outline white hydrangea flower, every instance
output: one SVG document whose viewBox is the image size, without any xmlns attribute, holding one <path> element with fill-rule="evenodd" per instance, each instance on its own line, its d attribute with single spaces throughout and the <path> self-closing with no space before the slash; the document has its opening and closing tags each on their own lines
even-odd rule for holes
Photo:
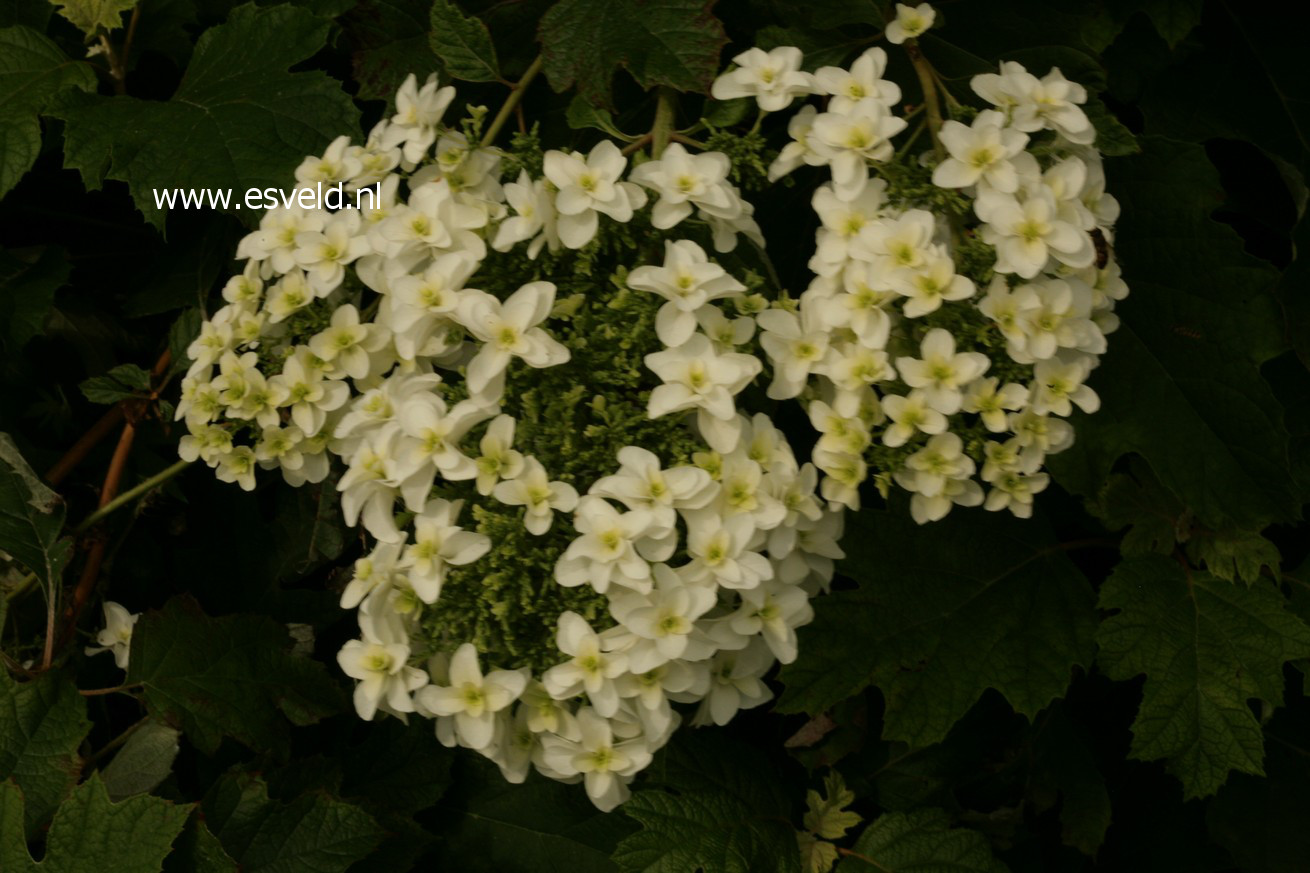
<svg viewBox="0 0 1310 873">
<path fill-rule="evenodd" d="M 456 734 L 462 743 L 475 750 L 485 749 L 495 738 L 496 714 L 506 709 L 520 696 L 528 682 L 528 670 L 492 670 L 484 675 L 478 661 L 478 652 L 472 643 L 464 643 L 456 649 L 450 660 L 447 684 L 432 684 L 418 691 L 417 698 L 423 708 L 439 717 L 454 716 Z"/>
<path fill-rule="evenodd" d="M 131 613 L 123 606 L 113 601 L 104 601 L 102 607 L 106 626 L 96 634 L 97 647 L 86 647 L 85 654 L 93 655 L 108 651 L 112 653 L 117 667 L 126 671 L 129 665 L 131 641 L 135 624 L 140 615 Z"/>
<path fill-rule="evenodd" d="M 644 362 L 664 383 L 651 392 L 648 411 L 651 419 L 681 410 L 696 409 L 698 426 L 711 447 L 720 452 L 729 452 L 736 444 L 741 430 L 733 399 L 762 369 L 759 358 L 737 353 L 717 353 L 707 337 L 698 333 L 678 347 L 647 355 Z"/>
<path fill-rule="evenodd" d="M 745 286 L 730 275 L 718 264 L 711 262 L 702 248 L 690 240 L 666 241 L 664 264 L 660 266 L 640 266 L 629 272 L 627 282 L 630 287 L 654 293 L 668 301 L 657 311 L 656 325 L 657 337 L 667 346 L 679 346 L 688 341 L 697 328 L 696 315 L 712 301 L 737 294 L 746 290 Z"/>
<path fill-rule="evenodd" d="M 896 3 L 896 18 L 886 26 L 884 34 L 888 41 L 894 44 L 902 44 L 908 39 L 916 39 L 932 27 L 935 20 L 935 11 L 929 3 L 921 3 L 913 7 L 906 4 Z"/>
<path fill-rule="evenodd" d="M 598 227 L 598 214 L 604 214 L 618 222 L 628 222 L 635 210 L 646 204 L 646 195 L 636 183 L 620 181 L 627 162 L 613 142 L 605 140 L 595 146 L 587 156 L 551 150 L 545 153 L 543 167 L 546 178 L 556 187 L 555 208 L 558 213 L 556 231 L 562 243 L 572 249 L 581 248 L 595 237 Z"/>
<path fill-rule="evenodd" d="M 736 68 L 722 75 L 713 82 L 711 93 L 715 100 L 725 100 L 744 97 L 754 97 L 761 109 L 767 112 L 775 112 L 786 108 L 797 96 L 815 93 L 813 76 L 800 70 L 802 55 L 800 48 L 783 46 L 767 52 L 758 48 L 750 49 L 732 58 Z"/>
<path fill-rule="evenodd" d="M 559 481 L 551 481 L 541 464 L 534 458 L 529 457 L 525 461 L 519 476 L 502 481 L 494 487 L 492 494 L 500 502 L 508 505 L 525 507 L 524 525 L 534 535 L 542 535 L 552 526 L 555 511 L 571 512 L 578 504 L 578 495 L 572 485 Z"/>
</svg>

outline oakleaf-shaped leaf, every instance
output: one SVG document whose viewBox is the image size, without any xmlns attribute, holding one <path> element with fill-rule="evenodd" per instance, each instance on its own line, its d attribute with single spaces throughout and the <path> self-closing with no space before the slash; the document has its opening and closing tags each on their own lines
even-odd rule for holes
<svg viewBox="0 0 1310 873">
<path fill-rule="evenodd" d="M 800 873 L 800 853 L 795 829 L 789 824 L 792 814 L 790 798 L 777 779 L 777 768 L 756 748 L 732 741 L 722 733 L 689 732 L 676 738 L 651 768 L 649 788 L 636 791 L 620 810 L 643 825 L 641 830 L 623 839 L 612 857 L 624 873 L 685 873 L 696 869 L 709 873 Z"/>
<path fill-rule="evenodd" d="M 200 750 L 212 754 L 224 736 L 230 736 L 256 750 L 279 752 L 286 750 L 290 724 L 309 724 L 340 709 L 343 700 L 339 687 L 319 662 L 289 654 L 291 639 L 285 627 L 264 616 L 246 615 L 209 618 L 191 598 L 173 598 L 161 609 L 147 613 L 138 620 L 133 633 L 128 681 L 143 683 L 146 704 L 163 718 L 177 722 Z"/>
<path fill-rule="evenodd" d="M 127 182 L 137 208 L 162 231 L 167 210 L 156 199 L 156 193 L 172 189 L 231 189 L 234 211 L 249 188 L 285 190 L 294 184 L 293 172 L 304 156 L 318 153 L 337 135 L 358 135 L 358 112 L 340 84 L 320 71 L 287 71 L 324 47 L 330 23 L 300 6 L 284 5 L 261 8 L 248 4 L 234 9 L 226 23 L 205 32 L 200 38 L 177 93 L 167 102 L 87 95 L 63 101 L 53 112 L 65 119 L 65 166 L 79 170 L 88 189 L 98 189 L 105 178 Z M 253 222 L 259 216 L 248 210 L 245 218 Z"/>
<path fill-rule="evenodd" d="M 77 750 L 90 728 L 85 703 L 69 677 L 56 673 L 47 673 L 32 681 L 20 683 L 10 678 L 7 671 L 0 669 L 0 780 L 12 779 L 26 798 L 25 827 L 29 835 L 48 819 L 76 781 L 81 769 L 81 760 Z"/>
<path fill-rule="evenodd" d="M 839 570 L 860 583 L 858 589 L 836 592 L 815 601 L 815 620 L 799 631 L 801 656 L 780 673 L 786 689 L 777 707 L 783 711 L 817 713 L 875 683 L 887 698 L 883 736 L 921 747 L 941 740 L 987 688 L 995 688 L 1021 713 L 1030 718 L 1066 690 L 1074 667 L 1091 665 L 1095 616 L 1092 588 L 1040 522 L 992 514 L 955 514 L 930 526 L 917 526 L 904 511 L 865 510 L 853 517 L 842 545 L 849 555 Z"/>
<path fill-rule="evenodd" d="M 174 840 L 186 823 L 190 807 L 148 795 L 139 795 L 112 804 L 98 774 L 93 773 L 58 809 L 46 837 L 44 855 L 40 863 L 33 861 L 24 844 L 21 832 L 15 825 L 22 820 L 23 794 L 12 781 L 0 781 L 0 868 L 7 873 L 106 873 L 157 873 Z"/>
<path fill-rule="evenodd" d="M 985 837 L 978 832 L 962 828 L 950 828 L 948 815 L 943 810 L 928 808 L 905 813 L 888 813 L 873 822 L 860 836 L 847 856 L 837 867 L 838 873 L 935 873 L 940 870 L 955 873 L 1007 873 L 1007 867 L 995 858 Z"/>
<path fill-rule="evenodd" d="M 617 3 L 610 0 L 559 0 L 542 19 L 539 34 L 543 48 L 544 70 L 552 87 L 559 93 L 575 85 L 587 101 L 612 109 L 612 77 L 619 66 L 626 67 L 640 85 L 648 90 L 662 84 L 681 91 L 708 92 L 712 79 L 719 71 L 719 54 L 727 39 L 722 23 L 709 11 L 714 0 L 631 0 Z"/>
<path fill-rule="evenodd" d="M 614 866 L 609 856 L 621 838 L 634 830 L 633 822 L 619 813 L 599 813 L 579 785 L 565 785 L 532 772 L 521 786 L 508 783 L 495 765 L 476 755 L 462 755 L 457 759 L 452 786 L 436 806 L 436 831 L 442 844 L 438 857 L 444 869 L 457 869 L 464 873 L 501 873 L 525 866 L 523 859 L 529 858 L 532 873 L 612 873 Z"/>
<path fill-rule="evenodd" d="M 1186 571 L 1179 563 L 1163 556 L 1147 555 L 1121 563 L 1100 591 L 1100 608 L 1119 611 L 1103 623 L 1097 635 L 1101 668 L 1113 679 L 1128 680 L 1145 673 L 1142 702 L 1133 725 L 1132 757 L 1142 760 L 1165 759 L 1167 768 L 1181 779 L 1186 799 L 1214 794 L 1232 770 L 1263 776 L 1263 736 L 1248 702 L 1254 698 L 1279 706 L 1283 698 L 1283 663 L 1310 655 L 1310 627 L 1288 610 L 1282 594 L 1270 583 L 1260 582 L 1248 588 L 1220 580 L 1207 573 Z"/>
<path fill-rule="evenodd" d="M 211 787 L 202 804 L 206 824 L 243 872 L 304 870 L 316 873 L 341 873 L 376 847 L 384 834 L 370 815 L 358 807 L 322 793 L 307 793 L 287 803 L 270 799 L 267 785 L 257 776 L 246 774 L 229 774 L 222 777 Z"/>
<path fill-rule="evenodd" d="M 500 77 L 499 64 L 494 45 L 486 25 L 478 17 L 465 15 L 453 0 L 434 0 L 430 13 L 431 26 L 429 37 L 432 50 L 442 61 L 448 74 L 457 79 L 475 82 L 497 81 Z"/>
<path fill-rule="evenodd" d="M 1209 217 L 1223 197 L 1219 180 L 1202 147 L 1153 137 L 1142 137 L 1143 154 L 1117 159 L 1108 171 L 1124 212 L 1114 237 L 1132 293 L 1115 310 L 1123 321 L 1091 382 L 1103 401 L 1101 413 L 1072 416 L 1078 438 L 1072 449 L 1050 458 L 1050 468 L 1064 486 L 1089 496 L 1101 487 L 1118 457 L 1133 452 L 1145 458 L 1161 482 L 1207 527 L 1255 529 L 1298 517 L 1299 503 L 1289 471 L 1288 435 L 1281 406 L 1258 366 L 1283 350 L 1283 327 L 1271 290 L 1279 275 L 1269 264 L 1246 253 L 1236 232 Z"/>
<path fill-rule="evenodd" d="M 96 83 L 94 70 L 88 63 L 69 59 L 54 42 L 27 26 L 0 28 L 0 197 L 4 196 L 32 166 L 39 152 L 41 137 L 38 113 L 44 112 L 53 96 L 68 89 L 94 90 Z"/>
<path fill-rule="evenodd" d="M 804 816 L 803 823 L 806 829 L 821 837 L 831 840 L 842 838 L 848 830 L 860 823 L 861 818 L 857 813 L 844 809 L 855 801 L 855 795 L 846 786 L 839 771 L 831 770 L 825 778 L 824 795 L 812 790 L 807 793 L 807 811 Z"/>
<path fill-rule="evenodd" d="M 58 7 L 59 14 L 73 24 L 87 36 L 93 36 L 99 31 L 113 31 L 123 26 L 123 12 L 130 10 L 137 4 L 137 0 L 49 0 Z"/>
</svg>

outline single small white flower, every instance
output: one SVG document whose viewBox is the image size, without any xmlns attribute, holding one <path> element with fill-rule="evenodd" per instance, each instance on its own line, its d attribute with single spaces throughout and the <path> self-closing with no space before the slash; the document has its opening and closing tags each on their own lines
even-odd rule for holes
<svg viewBox="0 0 1310 873">
<path fill-rule="evenodd" d="M 503 481 L 496 485 L 492 493 L 497 500 L 507 505 L 526 507 L 524 526 L 535 535 L 542 535 L 552 526 L 555 511 L 570 512 L 576 507 L 578 500 L 577 491 L 570 485 L 560 481 L 550 481 L 542 465 L 534 458 L 529 457 L 525 461 L 522 471 L 517 477 Z"/>
<path fill-rule="evenodd" d="M 551 282 L 535 281 L 524 285 L 502 302 L 486 292 L 466 291 L 459 304 L 458 321 L 483 343 L 478 353 L 468 365 L 467 382 L 471 394 L 480 399 L 495 400 L 503 391 L 505 370 L 513 358 L 519 358 L 531 367 L 540 368 L 558 365 L 570 360 L 570 352 L 538 325 L 547 318 L 554 302 L 556 287 Z"/>
<path fill-rule="evenodd" d="M 613 584 L 642 591 L 650 589 L 650 566 L 637 551 L 637 544 L 651 528 L 654 518 L 650 511 L 640 508 L 621 513 L 599 495 L 586 495 L 578 500 L 573 523 L 580 536 L 572 541 L 559 559 L 554 569 L 554 578 L 561 585 L 572 588 L 587 583 L 599 593 L 605 594 Z"/>
<path fill-rule="evenodd" d="M 577 714 L 578 740 L 549 736 L 543 738 L 545 763 L 553 770 L 565 774 L 582 774 L 587 795 L 602 812 L 611 811 L 630 796 L 627 785 L 636 773 L 649 764 L 652 755 L 643 736 L 616 742 L 611 722 L 585 706 Z"/>
<path fill-rule="evenodd" d="M 483 534 L 462 529 L 456 523 L 464 501 L 439 500 L 431 501 L 425 510 L 415 517 L 413 542 L 406 547 L 401 565 L 406 569 L 410 583 L 418 597 L 426 604 L 437 603 L 448 566 L 462 566 L 470 564 L 487 553 L 491 547 L 491 540 Z"/>
<path fill-rule="evenodd" d="M 921 390 L 925 400 L 931 408 L 945 415 L 952 415 L 959 411 L 962 402 L 961 387 L 984 374 L 991 364 L 987 356 L 978 352 L 956 352 L 956 341 L 949 331 L 941 328 L 933 328 L 925 335 L 920 347 L 921 358 L 899 357 L 895 363 L 902 378 L 911 388 Z"/>
<path fill-rule="evenodd" d="M 824 112 L 815 118 L 810 137 L 811 148 L 830 164 L 835 192 L 841 200 L 853 200 L 861 194 L 869 180 L 868 162 L 885 162 L 892 156 L 893 150 L 890 139 L 906 127 L 905 119 L 891 115 L 885 106 L 873 97 L 866 97 L 843 111 Z"/>
<path fill-rule="evenodd" d="M 512 448 L 516 422 L 512 416 L 503 413 L 492 420 L 480 442 L 480 454 L 474 461 L 476 469 L 476 486 L 478 493 L 484 496 L 490 495 L 498 482 L 517 478 L 524 469 L 524 456 Z"/>
<path fill-rule="evenodd" d="M 135 624 L 140 615 L 131 613 L 121 605 L 112 601 L 104 601 L 102 605 L 105 622 L 105 627 L 96 634 L 96 642 L 100 645 L 85 648 L 85 654 L 92 655 L 107 651 L 112 652 L 117 667 L 126 670 L 129 664 L 131 640 Z"/>
<path fill-rule="evenodd" d="M 657 313 L 655 326 L 658 338 L 666 346 L 678 346 L 690 339 L 697 326 L 696 314 L 711 301 L 740 293 L 746 290 L 745 286 L 730 275 L 718 264 L 711 262 L 702 248 L 690 240 L 665 241 L 665 262 L 660 266 L 640 266 L 630 272 L 626 281 L 630 287 L 654 293 L 667 300 Z"/>
<path fill-rule="evenodd" d="M 830 95 L 829 110 L 836 113 L 848 112 L 863 99 L 872 99 L 889 108 L 901 100 L 901 89 L 897 84 L 881 77 L 887 66 L 887 54 L 882 48 L 876 47 L 867 50 L 853 63 L 849 70 L 830 66 L 819 68 L 813 76 L 818 92 Z"/>
<path fill-rule="evenodd" d="M 411 693 L 425 685 L 429 677 L 421 670 L 407 665 L 410 651 L 405 632 L 388 621 L 374 621 L 361 614 L 360 619 L 362 639 L 348 641 L 337 654 L 338 664 L 344 673 L 357 681 L 354 692 L 354 702 L 357 713 L 362 719 L 371 720 L 379 709 L 401 715 L 415 711 Z"/>
<path fill-rule="evenodd" d="M 492 670 L 484 675 L 478 661 L 478 652 L 472 643 L 463 643 L 452 654 L 449 666 L 449 684 L 431 684 L 417 692 L 417 701 L 423 708 L 440 717 L 454 716 L 457 736 L 470 748 L 477 750 L 486 749 L 494 739 L 497 713 L 509 707 L 525 689 L 530 675 L 526 667 L 515 670 Z"/>
<path fill-rule="evenodd" d="M 560 239 L 567 248 L 580 249 L 594 238 L 598 228 L 598 214 L 604 214 L 618 222 L 625 223 L 631 219 L 634 210 L 646 204 L 646 195 L 638 185 L 620 180 L 627 163 L 617 146 L 610 140 L 603 140 L 594 147 L 586 157 L 576 152 L 546 151 L 543 161 L 543 171 L 546 177 L 558 190 L 554 205 L 559 214 L 556 227 Z"/>
<path fill-rule="evenodd" d="M 935 11 L 929 3 L 921 3 L 913 7 L 906 4 L 896 3 L 896 18 L 886 26 L 884 34 L 891 44 L 902 44 L 908 39 L 916 39 L 932 27 L 935 20 Z"/>
<path fill-rule="evenodd" d="M 965 390 L 961 409 L 965 412 L 978 414 L 987 430 L 993 433 L 1001 433 L 1008 430 L 1008 419 L 1007 412 L 1022 409 L 1028 400 L 1028 389 L 1017 383 L 1010 382 L 999 388 L 999 380 L 994 377 L 976 379 Z"/>
<path fill-rule="evenodd" d="M 332 316 L 329 327 L 310 338 L 308 348 L 318 359 L 331 366 L 330 372 L 340 372 L 360 381 L 368 376 L 371 366 L 370 353 L 377 352 L 390 341 L 389 332 L 375 324 L 361 324 L 358 310 L 352 305 L 347 304 L 337 308 Z"/>
<path fill-rule="evenodd" d="M 606 650 L 606 638 L 596 634 L 584 618 L 571 610 L 559 615 L 556 641 L 560 651 L 571 659 L 547 670 L 542 676 L 542 684 L 554 699 L 563 700 L 585 693 L 598 714 L 608 718 L 617 711 L 620 699 L 613 680 L 628 671 L 627 654 Z"/>
<path fill-rule="evenodd" d="M 713 84 L 711 94 L 716 101 L 753 96 L 761 109 L 767 112 L 775 112 L 786 108 L 796 96 L 815 93 L 813 75 L 799 70 L 803 56 L 799 47 L 781 46 L 767 52 L 758 48 L 752 48 L 734 57 L 735 68 L 717 78 Z"/>
<path fill-rule="evenodd" d="M 882 438 L 884 445 L 894 448 L 903 445 L 917 432 L 929 434 L 939 434 L 946 430 L 948 424 L 946 416 L 931 405 L 925 392 L 919 389 L 913 389 L 906 395 L 888 395 L 882 399 L 882 407 L 887 417 L 891 422 L 884 432 Z"/>
<path fill-rule="evenodd" d="M 729 452 L 735 447 L 740 434 L 740 425 L 733 398 L 763 369 L 759 359 L 751 355 L 735 353 L 718 354 L 707 337 L 697 333 L 681 346 L 645 356 L 645 364 L 664 382 L 651 392 L 647 413 L 652 419 L 684 409 L 697 409 L 698 425 L 707 441 L 716 451 Z"/>
<path fill-rule="evenodd" d="M 1014 193 L 1019 187 L 1019 177 L 1010 159 L 1022 152 L 1028 141 L 1027 134 L 1006 126 L 1004 114 L 993 110 L 986 110 L 979 113 L 970 126 L 954 121 L 944 121 L 939 137 L 950 155 L 933 170 L 933 183 L 939 187 L 952 188 L 963 188 L 983 182 L 990 188 L 1001 193 Z"/>
</svg>

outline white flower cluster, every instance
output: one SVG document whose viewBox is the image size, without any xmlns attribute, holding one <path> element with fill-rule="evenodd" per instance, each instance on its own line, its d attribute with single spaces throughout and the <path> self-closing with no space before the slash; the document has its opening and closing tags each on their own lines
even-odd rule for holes
<svg viewBox="0 0 1310 873">
<path fill-rule="evenodd" d="M 790 120 L 791 140 L 769 170 L 774 180 L 804 165 L 828 167 L 832 178 L 814 193 L 812 205 L 821 223 L 810 267 L 815 277 L 797 303 L 784 302 L 758 316 L 762 345 L 773 364 L 772 398 L 801 397 L 820 436 L 812 460 L 825 475 L 820 491 L 829 501 L 858 509 L 860 485 L 873 473 L 885 495 L 890 480 L 912 493 L 911 512 L 919 523 L 943 518 L 955 504 L 1030 515 L 1034 495 L 1048 485 L 1043 459 L 1070 446 L 1075 435 L 1066 418 L 1074 406 L 1094 413 L 1100 400 L 1086 382 L 1118 323 L 1112 308 L 1128 291 L 1107 248 L 1120 207 L 1107 192 L 1093 127 L 1083 109 L 1086 92 L 1054 70 L 1040 79 L 1012 61 L 972 81 L 973 92 L 995 108 L 979 111 L 969 124 L 950 119 L 940 127 L 941 159 L 914 155 L 895 165 L 890 138 L 908 125 L 890 111 L 902 92 L 881 76 L 887 57 L 881 48 L 867 50 L 848 70 L 825 66 L 812 74 L 799 71 L 800 50 L 784 47 L 766 53 L 755 48 L 735 58 L 738 67 L 715 82 L 715 97 L 755 96 L 762 111 L 778 111 L 803 94 L 826 97 L 825 112 L 806 104 Z M 931 7 L 899 7 L 898 42 L 916 35 L 932 24 Z"/>
<path fill-rule="evenodd" d="M 551 329 L 568 307 L 549 280 L 480 289 L 479 269 L 492 258 L 526 267 L 545 249 L 565 255 L 597 238 L 602 220 L 627 223 L 639 212 L 659 231 L 696 217 L 720 251 L 732 249 L 739 233 L 763 242 L 721 153 L 690 154 L 678 143 L 626 175 L 627 159 L 607 140 L 584 154 L 546 151 L 541 179 L 524 170 L 502 182 L 504 155 L 441 123 L 455 90 L 409 77 L 397 96 L 397 111 L 358 146 L 343 138 L 296 170 L 299 185 L 379 186 L 381 201 L 359 209 L 273 208 L 237 249 L 246 268 L 222 290 L 226 305 L 207 320 L 194 343 L 177 415 L 188 426 L 179 453 L 212 466 L 218 478 L 253 490 L 257 469 L 278 470 L 290 485 L 325 482 L 336 458 L 343 516 L 377 539 L 342 594 L 342 607 L 357 609 L 361 637 L 344 645 L 337 660 L 355 684 L 358 715 L 417 713 L 433 719 L 442 742 L 476 750 L 499 764 L 508 780 L 522 781 L 531 767 L 555 779 L 584 782 L 597 807 L 611 809 L 683 717 L 671 704 L 691 704 L 691 724 L 720 723 L 772 696 L 762 678 L 775 662 L 797 657 L 796 629 L 813 616 L 807 599 L 831 580 L 843 516 L 817 498 L 818 470 L 801 464 L 767 416 L 740 411 L 737 397 L 764 367 L 749 350 L 755 324 L 726 305 L 744 300 L 747 289 L 690 239 L 668 239 L 661 263 L 637 265 L 626 274 L 632 294 L 662 297 L 645 363 L 650 402 L 637 413 L 701 444 L 694 463 L 671 464 L 642 445 L 622 445 L 611 465 L 571 484 L 515 441 L 525 423 L 504 411 L 512 368 L 553 369 L 574 354 Z M 557 616 L 558 663 L 534 676 L 529 668 L 483 670 L 482 661 L 504 661 L 502 652 L 481 652 L 471 640 L 424 636 L 424 615 L 438 608 L 457 571 L 467 580 L 503 546 L 478 529 L 478 510 L 517 512 L 533 538 L 568 525 L 570 541 L 554 565 L 552 585 L 591 591 L 603 606 L 591 622 L 573 610 Z"/>
</svg>

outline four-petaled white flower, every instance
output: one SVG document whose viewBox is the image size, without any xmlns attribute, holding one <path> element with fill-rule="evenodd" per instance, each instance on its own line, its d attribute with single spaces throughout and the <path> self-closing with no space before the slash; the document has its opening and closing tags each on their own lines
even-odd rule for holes
<svg viewBox="0 0 1310 873">
<path fill-rule="evenodd" d="M 716 352 L 709 339 L 697 332 L 681 346 L 645 356 L 645 365 L 664 381 L 651 392 L 647 414 L 653 419 L 679 410 L 696 409 L 698 426 L 709 445 L 718 452 L 729 452 L 736 446 L 741 430 L 733 399 L 762 369 L 760 361 L 754 356 L 731 352 L 722 354 Z"/>
<path fill-rule="evenodd" d="M 908 39 L 916 39 L 932 27 L 935 20 L 935 11 L 929 3 L 921 3 L 913 7 L 906 4 L 896 3 L 896 18 L 887 26 L 883 34 L 891 44 L 902 44 Z"/>
<path fill-rule="evenodd" d="M 505 371 L 512 359 L 518 357 L 531 367 L 540 368 L 558 365 L 569 360 L 570 352 L 538 325 L 548 317 L 555 298 L 555 285 L 544 280 L 525 284 L 502 302 L 486 292 L 469 291 L 461 298 L 458 316 L 459 322 L 483 343 L 476 356 L 468 363 L 467 377 L 469 390 L 475 397 L 497 399 L 503 392 Z"/>
<path fill-rule="evenodd" d="M 711 262 L 702 248 L 691 240 L 667 241 L 663 266 L 640 266 L 630 272 L 627 280 L 629 287 L 658 294 L 667 301 L 657 313 L 655 326 L 658 338 L 666 346 L 678 346 L 690 339 L 697 327 L 696 314 L 711 301 L 743 292 L 747 288 L 716 263 Z"/>
<path fill-rule="evenodd" d="M 492 492 L 496 500 L 508 505 L 521 505 L 525 507 L 524 523 L 529 532 L 538 535 L 544 534 L 552 525 L 555 511 L 571 512 L 578 504 L 578 495 L 573 486 L 561 481 L 550 481 L 542 465 L 534 458 L 529 457 L 525 461 L 522 469 L 517 477 L 499 482 Z"/>
<path fill-rule="evenodd" d="M 595 237 L 598 227 L 598 214 L 602 213 L 619 222 L 627 222 L 635 211 L 646 203 L 646 195 L 637 184 L 619 180 L 628 162 L 611 140 L 603 140 L 594 147 L 586 157 L 576 152 L 547 151 L 544 157 L 543 171 L 547 179 L 556 187 L 555 209 L 559 212 L 555 229 L 566 248 L 580 249 Z"/>
<path fill-rule="evenodd" d="M 515 670 L 492 670 L 484 675 L 479 663 L 477 648 L 471 643 L 462 643 L 449 659 L 448 684 L 432 684 L 420 690 L 416 696 L 418 704 L 438 717 L 453 717 L 458 738 L 471 749 L 480 750 L 490 745 L 495 737 L 496 714 L 509 707 L 521 695 L 530 676 L 526 667 Z"/>
<path fill-rule="evenodd" d="M 813 76 L 800 70 L 802 55 L 800 48 L 784 46 L 767 51 L 757 48 L 752 48 L 732 58 L 736 68 L 718 77 L 713 84 L 711 94 L 717 101 L 745 97 L 754 97 L 763 111 L 774 112 L 786 108 L 796 96 L 815 93 Z"/>
</svg>

